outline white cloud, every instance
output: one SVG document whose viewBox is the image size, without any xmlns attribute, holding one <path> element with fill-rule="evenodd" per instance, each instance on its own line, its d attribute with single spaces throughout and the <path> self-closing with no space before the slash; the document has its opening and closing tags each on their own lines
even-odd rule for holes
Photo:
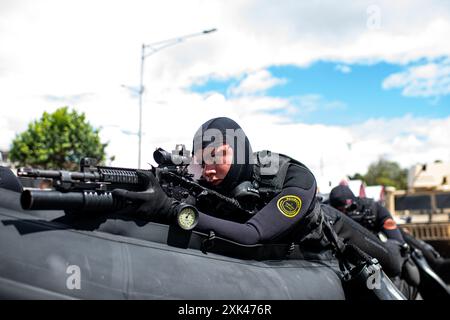
<svg viewBox="0 0 450 320">
<path fill-rule="evenodd" d="M 450 60 L 446 60 L 441 62 L 431 62 L 417 66 L 408 67 L 406 71 L 392 74 L 384 80 L 382 85 L 384 89 L 401 88 L 403 96 L 420 97 L 433 97 L 446 95 L 450 93 Z"/>
<path fill-rule="evenodd" d="M 281 82 L 266 72 L 267 66 L 291 64 L 304 67 L 317 60 L 330 60 L 343 65 L 384 61 L 403 64 L 425 57 L 429 59 L 450 55 L 450 42 L 446 40 L 450 31 L 450 9 L 446 1 L 430 1 L 425 5 L 419 0 L 404 2 L 376 1 L 381 10 L 381 23 L 378 31 L 367 28 L 367 9 L 374 1 L 342 2 L 326 1 L 319 4 L 292 0 L 283 2 L 247 0 L 235 2 L 209 0 L 179 1 L 107 1 L 3 0 L 0 4 L 0 148 L 8 148 L 14 134 L 25 129 L 28 122 L 39 117 L 44 110 L 50 111 L 67 104 L 86 113 L 93 126 L 102 127 L 102 139 L 110 141 L 108 152 L 117 156 L 114 165 L 135 167 L 137 163 L 137 136 L 128 134 L 138 131 L 138 103 L 121 84 L 136 86 L 139 79 L 141 44 L 217 27 L 219 32 L 191 39 L 145 59 L 143 118 L 143 163 L 148 162 L 155 147 L 172 148 L 176 142 L 191 145 L 191 136 L 202 122 L 216 116 L 228 116 L 237 120 L 248 133 L 255 149 L 266 148 L 292 155 L 312 168 L 318 174 L 322 157 L 325 174 L 332 175 L 362 171 L 382 153 L 407 165 L 414 161 L 431 161 L 438 157 L 448 161 L 448 141 L 450 120 L 428 120 L 405 117 L 392 120 L 369 120 L 362 125 L 347 127 L 302 124 L 291 121 L 292 111 L 300 104 L 307 110 L 345 107 L 340 101 L 330 101 L 319 95 L 308 95 L 291 100 L 264 96 L 263 91 Z M 237 92 L 241 95 L 227 98 L 217 93 L 202 95 L 188 92 L 189 85 L 213 77 L 224 79 L 245 75 L 250 74 Z M 348 142 L 353 142 L 351 152 L 347 147 Z"/>
<path fill-rule="evenodd" d="M 361 143 L 364 145 L 366 141 L 377 141 L 377 146 L 373 151 L 373 156 L 382 155 L 390 160 L 397 161 L 403 166 L 407 167 L 417 163 L 431 162 L 438 159 L 445 161 L 450 161 L 450 141 L 448 138 L 450 135 L 450 117 L 442 119 L 435 119 L 415 118 L 408 115 L 400 118 L 388 119 L 372 119 L 360 125 L 355 125 L 350 128 L 353 133 L 356 140 L 356 145 Z M 369 153 L 372 151 L 367 148 L 365 152 Z"/>
<path fill-rule="evenodd" d="M 331 101 L 327 100 L 326 98 L 319 94 L 309 94 L 290 98 L 291 103 L 296 107 L 295 109 L 301 114 L 307 114 L 313 112 L 322 111 L 326 112 L 327 111 L 334 110 L 338 109 L 343 110 L 346 108 L 346 104 L 343 102 L 335 100 Z"/>
<path fill-rule="evenodd" d="M 347 65 L 343 65 L 339 64 L 340 65 L 336 65 L 335 70 L 336 70 L 345 74 L 349 73 L 351 72 L 351 68 Z"/>
<path fill-rule="evenodd" d="M 4 79 L 10 87 L 23 89 L 27 93 L 62 95 L 74 95 L 85 92 L 96 92 L 101 88 L 123 84 L 136 85 L 139 79 L 140 45 L 217 26 L 218 32 L 192 39 L 151 56 L 146 60 L 145 82 L 153 92 L 169 87 L 187 86 L 198 79 L 213 75 L 217 77 L 239 76 L 250 70 L 260 70 L 270 65 L 291 64 L 304 66 L 314 61 L 330 59 L 344 63 L 386 61 L 404 63 L 422 57 L 435 57 L 450 54 L 450 42 L 444 41 L 450 32 L 450 8 L 445 2 L 433 1 L 424 6 L 422 1 L 394 3 L 387 1 L 377 1 L 382 19 L 380 30 L 374 31 L 367 28 L 367 9 L 374 1 L 349 2 L 345 5 L 331 1 L 318 5 L 312 2 L 286 1 L 281 5 L 272 1 L 247 0 L 232 4 L 211 0 L 153 2 L 149 1 L 69 1 L 42 0 L 38 2 L 22 0 L 11 6 L 0 18 L 0 37 L 2 45 L 0 56 L 0 70 L 9 76 Z"/>
<path fill-rule="evenodd" d="M 275 86 L 280 85 L 286 83 L 286 79 L 282 79 L 273 77 L 269 71 L 265 70 L 259 70 L 249 74 L 241 81 L 237 87 L 232 87 L 229 92 L 234 95 L 243 95 L 250 94 L 263 93 L 267 90 Z"/>
</svg>

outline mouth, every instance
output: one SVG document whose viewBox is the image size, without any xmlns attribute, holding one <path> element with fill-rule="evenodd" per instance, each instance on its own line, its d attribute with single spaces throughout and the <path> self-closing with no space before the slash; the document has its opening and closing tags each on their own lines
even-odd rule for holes
<svg viewBox="0 0 450 320">
<path fill-rule="evenodd" d="M 221 179 L 220 179 L 210 182 L 214 185 L 217 185 L 221 183 L 223 180 Z"/>
<path fill-rule="evenodd" d="M 223 179 L 213 178 L 207 178 L 207 180 L 206 178 L 207 182 L 213 185 L 217 185 L 221 183 L 219 182 L 222 182 Z"/>
</svg>

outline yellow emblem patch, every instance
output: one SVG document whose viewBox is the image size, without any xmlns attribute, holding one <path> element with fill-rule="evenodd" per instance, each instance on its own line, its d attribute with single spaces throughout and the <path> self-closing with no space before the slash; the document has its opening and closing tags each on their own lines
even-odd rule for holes
<svg viewBox="0 0 450 320">
<path fill-rule="evenodd" d="M 280 212 L 284 215 L 289 218 L 292 218 L 296 216 L 300 211 L 302 206 L 302 202 L 300 198 L 297 196 L 291 195 L 287 195 L 282 197 L 277 201 L 277 206 Z"/>
</svg>

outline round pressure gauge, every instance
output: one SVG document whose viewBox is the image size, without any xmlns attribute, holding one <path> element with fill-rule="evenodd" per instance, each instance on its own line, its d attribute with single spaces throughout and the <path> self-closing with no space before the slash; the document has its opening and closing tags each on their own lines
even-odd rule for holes
<svg viewBox="0 0 450 320">
<path fill-rule="evenodd" d="M 191 230 L 197 225 L 198 221 L 199 215 L 198 211 L 194 206 L 186 204 L 180 204 L 178 207 L 178 212 L 176 218 L 178 224 L 182 229 L 187 230 Z"/>
</svg>

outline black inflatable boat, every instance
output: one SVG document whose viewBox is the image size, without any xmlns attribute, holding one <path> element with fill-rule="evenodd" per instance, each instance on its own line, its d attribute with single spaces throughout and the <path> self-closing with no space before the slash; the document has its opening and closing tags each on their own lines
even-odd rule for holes
<svg viewBox="0 0 450 320">
<path fill-rule="evenodd" d="M 212 239 L 202 233 L 181 234 L 171 226 L 142 221 L 117 215 L 97 216 L 70 216 L 61 211 L 23 211 L 18 201 L 21 194 L 0 188 L 0 298 L 5 299 L 307 299 L 345 299 L 337 263 L 331 255 L 315 254 L 308 256 L 297 250 L 290 251 L 284 259 L 272 258 L 285 250 L 284 246 L 273 246 L 268 250 L 266 246 L 244 246 L 218 238 Z"/>
</svg>

